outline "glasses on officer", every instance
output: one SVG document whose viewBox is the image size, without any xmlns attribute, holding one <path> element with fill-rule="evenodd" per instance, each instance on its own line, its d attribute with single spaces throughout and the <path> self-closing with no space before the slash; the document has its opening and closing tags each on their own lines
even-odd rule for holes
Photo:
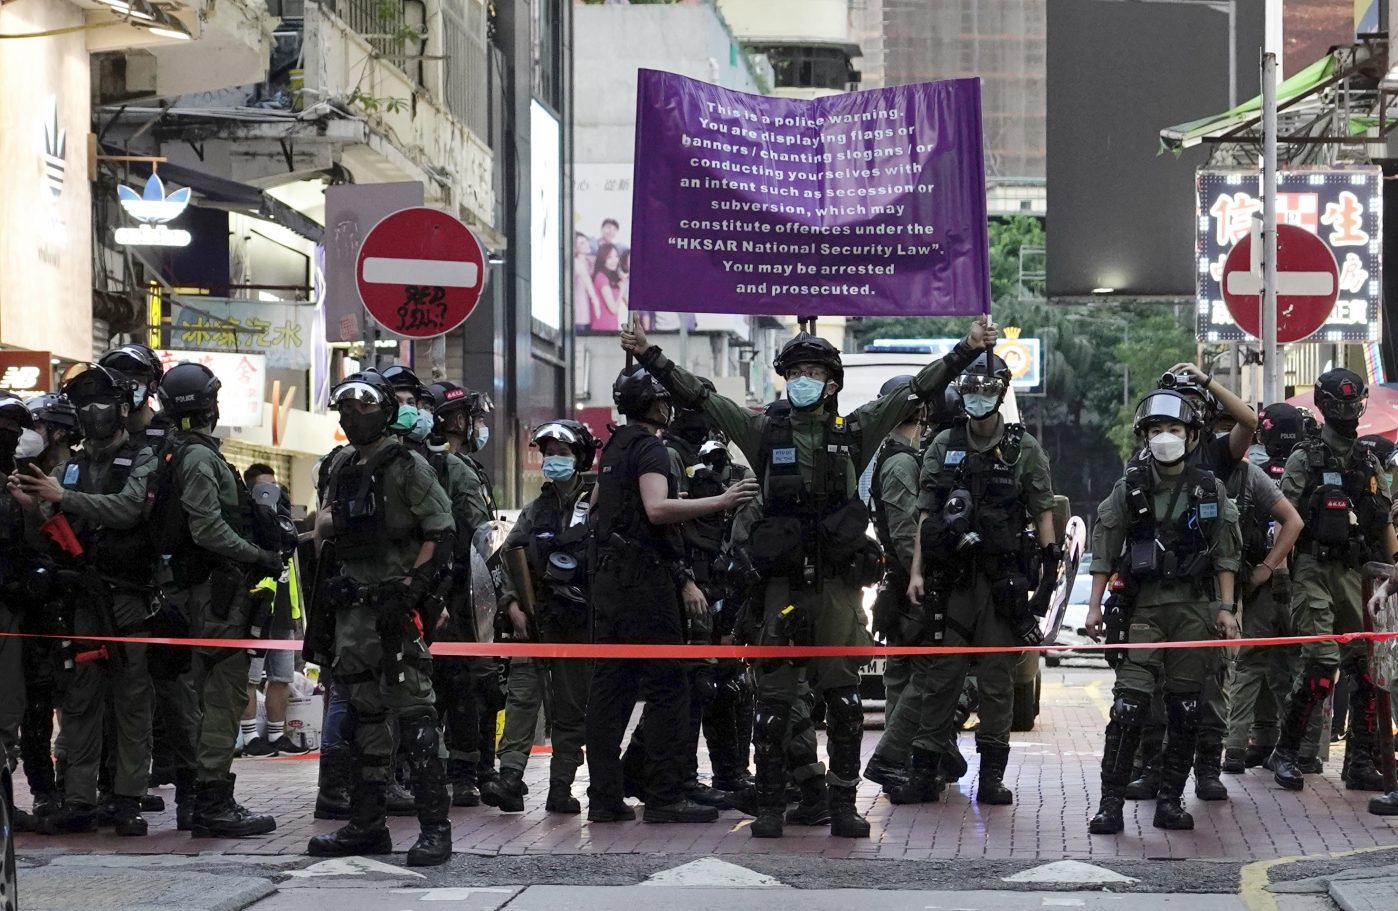
<svg viewBox="0 0 1398 911">
<path fill-rule="evenodd" d="M 813 379 L 822 382 L 829 382 L 829 376 L 826 368 L 815 364 L 801 364 L 791 367 L 785 374 L 785 380 L 790 381 L 802 377 Z"/>
</svg>

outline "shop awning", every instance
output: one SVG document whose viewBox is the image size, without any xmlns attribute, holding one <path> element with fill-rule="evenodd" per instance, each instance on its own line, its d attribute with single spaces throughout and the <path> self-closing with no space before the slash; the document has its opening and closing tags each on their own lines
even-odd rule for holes
<svg viewBox="0 0 1398 911">
<path fill-rule="evenodd" d="M 1166 128 L 1160 131 L 1161 151 L 1180 152 L 1206 141 L 1216 141 L 1234 132 L 1260 122 L 1262 115 L 1262 98 L 1257 96 L 1223 113 Z M 1341 78 L 1339 62 L 1334 55 L 1328 55 L 1280 84 L 1277 90 L 1278 108 L 1285 108 L 1331 84 Z M 1364 132 L 1365 128 L 1351 122 L 1351 135 Z"/>
</svg>

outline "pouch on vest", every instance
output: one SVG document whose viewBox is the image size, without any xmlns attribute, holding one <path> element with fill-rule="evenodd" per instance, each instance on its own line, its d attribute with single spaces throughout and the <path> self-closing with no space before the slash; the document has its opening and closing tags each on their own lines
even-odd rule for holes
<svg viewBox="0 0 1398 911">
<path fill-rule="evenodd" d="M 1348 543 L 1350 534 L 1351 502 L 1342 487 L 1327 485 L 1319 487 L 1312 496 L 1311 508 L 1307 528 L 1313 540 L 1321 546 L 1330 547 L 1344 546 Z"/>
<path fill-rule="evenodd" d="M 760 573 L 778 575 L 793 575 L 801 572 L 805 557 L 800 520 L 793 516 L 764 516 L 752 525 L 749 533 L 748 552 L 754 566 Z"/>
<path fill-rule="evenodd" d="M 1153 538 L 1148 540 L 1135 540 L 1130 543 L 1128 553 L 1128 571 L 1133 580 L 1144 581 L 1156 578 L 1161 570 L 1161 551 L 1157 541 Z"/>
<path fill-rule="evenodd" d="M 869 512 L 863 501 L 856 497 L 851 499 L 843 506 L 820 521 L 818 531 L 824 550 L 824 556 L 832 568 L 845 566 L 871 544 L 867 535 L 870 519 Z"/>
</svg>

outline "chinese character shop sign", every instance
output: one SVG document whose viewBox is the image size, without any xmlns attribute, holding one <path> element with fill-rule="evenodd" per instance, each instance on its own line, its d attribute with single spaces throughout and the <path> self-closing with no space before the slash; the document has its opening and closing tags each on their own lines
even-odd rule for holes
<svg viewBox="0 0 1398 911">
<path fill-rule="evenodd" d="M 425 206 L 401 210 L 384 218 L 368 232 L 361 247 L 356 266 L 356 283 L 365 308 L 390 332 L 412 338 L 429 338 L 442 335 L 459 326 L 475 308 L 485 284 L 485 262 L 483 249 L 473 233 L 456 218 Z"/>
<path fill-rule="evenodd" d="M 1379 333 L 1382 222 L 1381 175 L 1378 168 L 1345 168 L 1283 172 L 1278 175 L 1278 232 L 1284 236 L 1291 227 L 1316 236 L 1333 257 L 1338 276 L 1335 305 L 1310 340 L 1331 342 L 1377 340 Z M 1198 211 L 1196 242 L 1197 264 L 1197 335 L 1203 341 L 1236 341 L 1256 337 L 1245 327 L 1240 327 L 1227 305 L 1225 282 L 1231 281 L 1235 292 L 1248 282 L 1235 270 L 1229 276 L 1228 257 L 1238 245 L 1248 247 L 1255 217 L 1261 214 L 1260 176 L 1254 171 L 1200 170 L 1196 176 Z M 1285 295 L 1287 276 L 1279 273 L 1279 291 Z M 1279 254 L 1279 267 L 1285 269 L 1285 250 Z M 1286 308 L 1286 298 L 1281 297 L 1278 309 Z"/>
</svg>

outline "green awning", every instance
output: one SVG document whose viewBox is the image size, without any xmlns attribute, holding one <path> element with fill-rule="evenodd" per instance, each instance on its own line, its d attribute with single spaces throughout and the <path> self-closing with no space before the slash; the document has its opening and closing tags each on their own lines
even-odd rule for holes
<svg viewBox="0 0 1398 911">
<path fill-rule="evenodd" d="M 1160 131 L 1161 152 L 1170 151 L 1177 154 L 1212 137 L 1222 136 L 1261 119 L 1262 98 L 1257 96 L 1224 113 L 1166 128 Z M 1277 90 L 1278 105 L 1283 106 L 1333 80 L 1339 70 L 1339 65 L 1334 55 L 1328 55 L 1315 63 L 1281 83 Z"/>
</svg>

